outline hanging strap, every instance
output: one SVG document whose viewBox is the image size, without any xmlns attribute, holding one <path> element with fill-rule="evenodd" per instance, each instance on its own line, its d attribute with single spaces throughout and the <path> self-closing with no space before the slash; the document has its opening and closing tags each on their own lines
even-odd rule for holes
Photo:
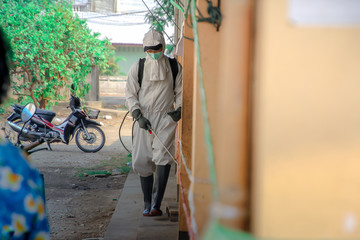
<svg viewBox="0 0 360 240">
<path fill-rule="evenodd" d="M 177 59 L 175 58 L 168 58 L 170 63 L 173 79 L 173 89 L 175 89 L 176 82 L 176 78 L 178 74 L 178 66 Z"/>
<path fill-rule="evenodd" d="M 143 74 L 144 68 L 145 58 L 140 58 L 139 61 L 138 76 L 138 81 L 141 89 L 142 80 L 143 78 Z"/>
</svg>

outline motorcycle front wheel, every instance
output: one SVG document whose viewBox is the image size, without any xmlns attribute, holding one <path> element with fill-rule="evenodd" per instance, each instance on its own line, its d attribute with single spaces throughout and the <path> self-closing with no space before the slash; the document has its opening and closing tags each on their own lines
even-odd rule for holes
<svg viewBox="0 0 360 240">
<path fill-rule="evenodd" d="M 101 150 L 105 143 L 105 135 L 103 131 L 98 126 L 94 125 L 87 125 L 86 128 L 87 132 L 82 128 L 79 129 L 76 133 L 75 138 L 76 144 L 78 148 L 85 152 L 90 152 L 94 153 L 99 151 L 100 150 Z"/>
</svg>

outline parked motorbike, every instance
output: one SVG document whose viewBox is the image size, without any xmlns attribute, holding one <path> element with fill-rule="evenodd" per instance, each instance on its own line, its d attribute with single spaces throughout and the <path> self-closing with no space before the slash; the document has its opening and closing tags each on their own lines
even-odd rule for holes
<svg viewBox="0 0 360 240">
<path fill-rule="evenodd" d="M 71 95 L 69 107 L 71 108 L 72 112 L 66 119 L 64 122 L 58 125 L 52 124 L 51 121 L 55 118 L 56 114 L 55 112 L 41 109 L 36 109 L 33 115 L 28 122 L 24 122 L 20 116 L 26 112 L 27 112 L 22 105 L 12 105 L 13 113 L 7 118 L 7 122 L 11 129 L 18 133 L 18 142 L 29 142 L 25 144 L 29 150 L 30 149 L 43 143 L 46 142 L 50 150 L 52 150 L 50 144 L 56 142 L 60 142 L 68 144 L 75 135 L 75 141 L 78 148 L 85 152 L 97 152 L 102 149 L 105 143 L 105 134 L 99 126 L 102 126 L 93 119 L 97 119 L 100 110 L 92 110 L 88 111 L 81 109 L 81 103 L 79 98 L 73 95 Z M 72 89 L 74 90 L 74 85 L 71 85 Z"/>
</svg>

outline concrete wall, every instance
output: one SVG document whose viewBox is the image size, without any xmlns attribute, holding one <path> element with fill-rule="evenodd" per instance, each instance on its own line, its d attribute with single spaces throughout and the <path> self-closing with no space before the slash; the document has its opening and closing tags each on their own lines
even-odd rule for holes
<svg viewBox="0 0 360 240">
<path fill-rule="evenodd" d="M 99 79 L 99 92 L 100 96 L 125 96 L 126 77 L 117 77 L 101 76 Z"/>
<path fill-rule="evenodd" d="M 278 239 L 360 239 L 360 173 L 360 28 L 348 26 L 341 27 L 329 26 L 323 27 L 314 25 L 304 26 L 297 26 L 289 21 L 288 0 L 258 0 L 256 5 L 254 91 L 254 139 L 253 143 L 254 179 L 253 229 L 256 236 Z"/>
</svg>

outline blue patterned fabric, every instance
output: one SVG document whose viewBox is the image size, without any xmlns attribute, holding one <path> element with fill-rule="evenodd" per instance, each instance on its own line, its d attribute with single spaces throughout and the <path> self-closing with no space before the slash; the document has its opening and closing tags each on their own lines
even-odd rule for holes
<svg viewBox="0 0 360 240">
<path fill-rule="evenodd" d="M 50 239 L 48 220 L 45 209 L 44 188 L 43 179 L 31 161 L 20 153 L 18 149 L 9 143 L 2 143 L 0 146 L 0 240 L 6 240 L 10 239 L 14 240 L 23 239 L 37 240 Z"/>
</svg>

